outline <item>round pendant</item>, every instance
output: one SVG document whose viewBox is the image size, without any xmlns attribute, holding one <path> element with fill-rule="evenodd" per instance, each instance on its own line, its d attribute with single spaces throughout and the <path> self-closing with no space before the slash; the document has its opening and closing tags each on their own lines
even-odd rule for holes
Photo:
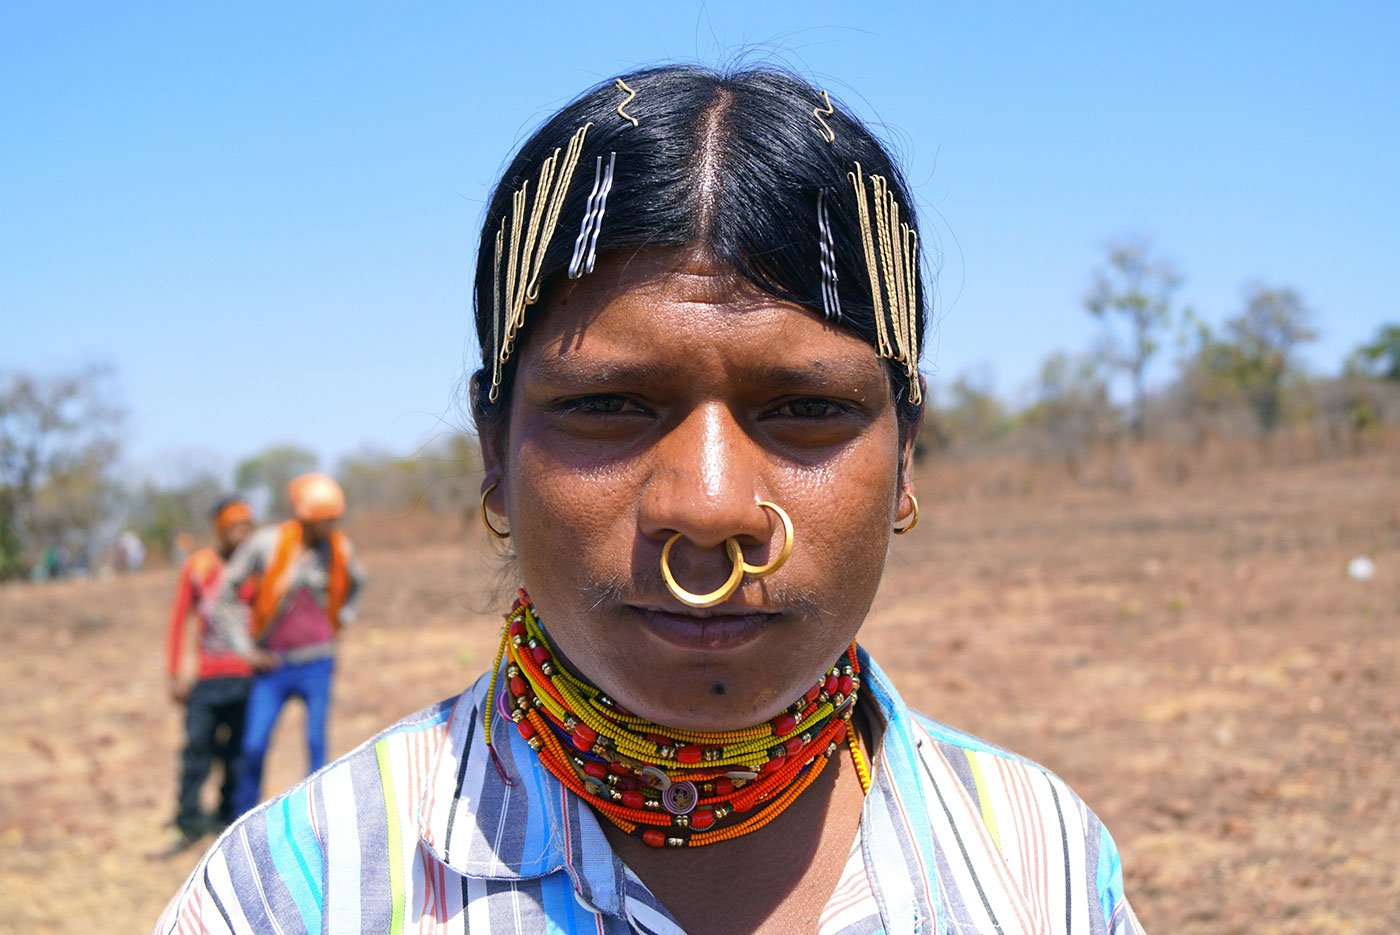
<svg viewBox="0 0 1400 935">
<path fill-rule="evenodd" d="M 496 701 L 498 713 L 506 720 L 512 720 L 513 705 L 509 695 L 509 690 L 507 686 L 503 685 L 497 695 Z"/>
<path fill-rule="evenodd" d="M 672 815 L 686 815 L 693 811 L 699 799 L 698 791 L 693 783 L 688 781 L 672 783 L 662 791 L 662 804 Z"/>
<path fill-rule="evenodd" d="M 672 785 L 671 780 L 663 771 L 653 766 L 645 765 L 639 771 L 642 781 L 653 788 L 664 792 Z"/>
</svg>

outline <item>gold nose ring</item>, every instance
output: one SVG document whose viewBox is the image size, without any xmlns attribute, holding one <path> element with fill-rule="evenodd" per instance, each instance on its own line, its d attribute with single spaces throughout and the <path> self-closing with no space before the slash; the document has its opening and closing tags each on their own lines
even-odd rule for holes
<svg viewBox="0 0 1400 935">
<path fill-rule="evenodd" d="M 794 534 L 792 522 L 786 511 L 771 501 L 761 501 L 756 505 L 770 510 L 776 515 L 782 524 L 784 536 L 784 542 L 777 557 L 765 565 L 757 566 L 744 562 L 743 571 L 757 577 L 766 577 L 781 568 L 791 554 L 794 540 Z"/>
<path fill-rule="evenodd" d="M 725 540 L 726 552 L 733 565 L 729 578 L 716 590 L 703 594 L 696 594 L 687 590 L 678 583 L 669 566 L 669 558 L 672 547 L 684 535 L 678 532 L 669 538 L 663 547 L 660 563 L 663 578 L 671 594 L 684 604 L 699 609 L 710 607 L 722 603 L 737 591 L 746 573 L 759 577 L 766 577 L 781 568 L 792 552 L 794 537 L 793 525 L 786 511 L 771 501 L 760 501 L 757 505 L 773 512 L 778 518 L 783 528 L 784 540 L 777 557 L 763 565 L 752 565 L 745 560 L 740 546 L 736 538 L 730 537 Z"/>
<path fill-rule="evenodd" d="M 741 584 L 745 571 L 745 564 L 741 548 L 736 539 L 732 537 L 725 540 L 726 551 L 733 565 L 731 574 L 724 584 L 714 591 L 703 594 L 696 594 L 685 589 L 676 580 L 669 567 L 669 555 L 674 544 L 682 537 L 682 533 L 676 533 L 666 541 L 661 554 L 660 567 L 667 588 L 676 599 L 687 605 L 698 609 L 707 608 L 722 603 L 734 594 Z"/>
</svg>

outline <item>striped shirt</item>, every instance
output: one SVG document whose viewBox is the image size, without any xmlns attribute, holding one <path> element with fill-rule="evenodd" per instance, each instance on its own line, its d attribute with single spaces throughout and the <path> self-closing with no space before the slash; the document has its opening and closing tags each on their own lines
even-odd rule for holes
<svg viewBox="0 0 1400 935">
<path fill-rule="evenodd" d="M 241 819 L 209 851 L 157 923 L 156 932 L 396 933 L 680 932 L 665 908 L 612 850 L 593 811 L 549 774 L 514 730 L 495 735 L 501 767 L 513 783 L 504 783 L 483 742 L 482 717 L 488 690 L 485 676 L 463 695 L 412 715 Z M 1118 851 L 1103 824 L 1061 780 L 1040 766 L 909 711 L 877 666 L 861 651 L 864 695 L 885 727 L 855 845 L 839 884 L 813 928 L 827 935 L 882 932 L 1140 933 L 1123 893 Z"/>
</svg>

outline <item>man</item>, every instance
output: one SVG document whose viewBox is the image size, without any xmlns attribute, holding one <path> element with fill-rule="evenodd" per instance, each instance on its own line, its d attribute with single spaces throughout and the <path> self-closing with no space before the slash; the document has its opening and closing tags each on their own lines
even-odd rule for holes
<svg viewBox="0 0 1400 935">
<path fill-rule="evenodd" d="M 160 932 L 738 933 L 1015 932 L 1132 935 L 1140 930 L 1124 897 L 1118 852 L 1102 823 L 1063 781 L 1042 767 L 910 710 L 870 654 L 858 644 L 893 544 L 919 520 L 912 452 L 925 404 L 919 357 L 924 323 L 915 204 L 897 165 L 868 128 L 803 80 L 768 69 L 718 72 L 678 65 L 631 73 L 576 97 L 520 147 L 485 209 L 475 290 L 481 367 L 472 377 L 472 409 L 482 446 L 482 518 L 494 538 L 508 539 L 522 589 L 503 626 L 497 660 L 466 693 L 404 719 L 303 784 L 244 817 L 195 871 L 160 923 Z M 915 678 L 957 665 L 919 635 L 939 625 L 914 615 L 887 642 Z M 549 241 L 560 230 L 574 241 L 573 257 Z"/>
<path fill-rule="evenodd" d="M 288 699 L 299 696 L 307 708 L 307 739 L 311 773 L 322 767 L 326 758 L 326 729 L 337 636 L 341 627 L 354 618 L 356 600 L 363 576 L 347 537 L 337 528 L 345 509 L 345 497 L 339 485 L 327 475 L 312 472 L 293 479 L 288 489 L 295 518 L 254 532 L 231 559 L 219 597 L 218 619 L 232 645 L 257 672 L 250 689 L 238 780 L 233 795 L 236 815 L 255 807 L 260 797 L 264 758 L 278 716 Z M 250 584 L 250 595 L 244 596 L 240 589 Z"/>
<path fill-rule="evenodd" d="M 227 561 L 252 530 L 252 514 L 248 504 L 236 496 L 220 500 L 211 513 L 217 540 L 216 547 L 196 550 L 183 563 L 170 619 L 167 658 L 171 699 L 185 708 L 185 744 L 181 757 L 177 812 L 170 843 L 161 856 L 173 856 L 198 841 L 210 828 L 210 818 L 201 809 L 200 792 L 215 760 L 220 763 L 223 776 L 218 807 L 212 818 L 213 830 L 220 830 L 235 818 L 232 801 L 252 669 L 210 622 Z"/>
</svg>

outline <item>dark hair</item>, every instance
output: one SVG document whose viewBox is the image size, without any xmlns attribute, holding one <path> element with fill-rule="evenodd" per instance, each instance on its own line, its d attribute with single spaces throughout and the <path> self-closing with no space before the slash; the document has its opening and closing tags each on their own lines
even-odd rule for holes
<svg viewBox="0 0 1400 935">
<path fill-rule="evenodd" d="M 211 521 L 215 521 L 225 508 L 234 504 L 247 504 L 246 498 L 236 494 L 222 497 L 210 510 L 209 517 Z"/>
<path fill-rule="evenodd" d="M 835 114 L 822 115 L 836 137 L 828 144 L 812 111 L 822 105 L 820 92 L 799 76 L 768 67 L 724 73 L 700 66 L 678 65 L 643 70 L 620 76 L 637 95 L 625 109 L 639 121 L 635 127 L 616 112 L 626 96 L 611 80 L 590 89 L 555 114 L 523 144 L 494 190 L 483 223 L 475 281 L 475 321 L 484 367 L 472 380 L 472 412 L 480 428 L 500 421 L 509 401 L 515 361 L 502 373 L 499 399 L 488 400 L 491 375 L 496 230 L 512 215 L 511 196 L 529 179 L 532 189 L 545 159 L 588 122 L 592 125 L 539 274 L 541 305 L 560 275 L 566 274 L 588 199 L 596 156 L 616 152 L 616 169 L 598 244 L 600 252 L 697 245 L 761 291 L 821 314 L 823 310 L 817 193 L 826 188 L 842 324 L 877 345 L 875 312 L 853 191 L 847 175 L 859 161 L 866 176 L 883 175 L 909 226 L 917 231 L 915 208 L 900 170 L 873 133 L 834 100 Z M 912 401 L 906 368 L 891 361 L 889 368 L 901 427 L 907 430 L 919 417 L 923 404 Z M 916 283 L 918 326 L 914 355 L 922 350 L 925 311 L 922 265 Z"/>
</svg>

